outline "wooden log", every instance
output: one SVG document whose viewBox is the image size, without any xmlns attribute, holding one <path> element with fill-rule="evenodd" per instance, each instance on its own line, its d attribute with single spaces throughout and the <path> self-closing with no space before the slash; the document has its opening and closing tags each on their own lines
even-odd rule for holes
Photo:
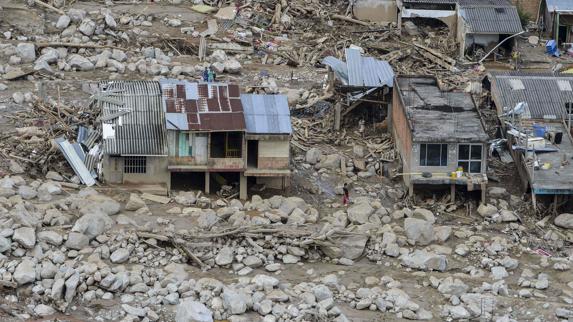
<svg viewBox="0 0 573 322">
<path fill-rule="evenodd" d="M 34 2 L 35 3 L 39 5 L 44 7 L 45 8 L 49 9 L 58 13 L 61 15 L 65 15 L 65 12 L 62 10 L 56 8 L 39 0 L 33 0 Z"/>
<path fill-rule="evenodd" d="M 370 26 L 370 23 L 359 20 L 349 17 L 337 14 L 333 14 L 332 16 L 331 14 L 331 18 L 335 19 L 349 22 L 366 26 Z"/>
</svg>

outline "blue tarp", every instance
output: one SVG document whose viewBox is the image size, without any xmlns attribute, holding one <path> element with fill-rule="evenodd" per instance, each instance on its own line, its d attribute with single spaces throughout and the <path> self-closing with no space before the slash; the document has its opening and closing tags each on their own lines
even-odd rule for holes
<svg viewBox="0 0 573 322">
<path fill-rule="evenodd" d="M 551 55 L 557 57 L 559 57 L 559 51 L 557 47 L 557 42 L 554 40 L 548 40 L 546 44 L 546 52 Z"/>
</svg>

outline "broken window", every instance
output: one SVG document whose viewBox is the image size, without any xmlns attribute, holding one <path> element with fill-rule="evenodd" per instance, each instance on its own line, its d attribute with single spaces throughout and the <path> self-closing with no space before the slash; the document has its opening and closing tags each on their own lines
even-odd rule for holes
<svg viewBox="0 0 573 322">
<path fill-rule="evenodd" d="M 447 162 L 448 144 L 420 144 L 420 166 L 447 166 Z"/>
<path fill-rule="evenodd" d="M 475 173 L 481 173 L 482 165 L 482 145 L 460 144 L 458 148 L 458 167 L 462 167 L 464 172 Z"/>
<path fill-rule="evenodd" d="M 211 149 L 210 154 L 212 158 L 242 158 L 242 143 L 243 137 L 241 132 L 215 132 L 211 134 Z"/>
<path fill-rule="evenodd" d="M 124 157 L 124 173 L 146 173 L 146 157 L 144 156 L 132 156 L 128 157 Z"/>
</svg>

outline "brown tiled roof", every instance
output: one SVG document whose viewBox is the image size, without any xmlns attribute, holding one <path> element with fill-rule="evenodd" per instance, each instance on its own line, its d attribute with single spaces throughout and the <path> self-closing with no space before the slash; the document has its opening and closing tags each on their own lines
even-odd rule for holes
<svg viewBox="0 0 573 322">
<path fill-rule="evenodd" d="M 233 84 L 217 83 L 193 83 L 185 81 L 167 79 L 160 81 L 162 90 L 167 124 L 168 129 L 190 130 L 201 131 L 238 131 L 246 128 L 244 119 L 239 87 Z"/>
</svg>

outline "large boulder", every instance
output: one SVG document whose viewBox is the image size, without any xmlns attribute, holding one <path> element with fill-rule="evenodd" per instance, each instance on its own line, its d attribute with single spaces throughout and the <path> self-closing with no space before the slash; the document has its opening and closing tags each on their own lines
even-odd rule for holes
<svg viewBox="0 0 573 322">
<path fill-rule="evenodd" d="M 36 242 L 36 237 L 35 230 L 34 228 L 26 227 L 21 227 L 17 229 L 16 229 L 13 234 L 12 239 L 17 242 L 24 248 L 28 249 L 32 249 L 34 246 Z"/>
<path fill-rule="evenodd" d="M 175 322 L 213 322 L 212 313 L 205 305 L 199 302 L 195 301 L 191 298 L 186 298 L 178 304 L 175 318 Z"/>
<path fill-rule="evenodd" d="M 96 212 L 92 213 L 86 214 L 76 221 L 76 222 L 72 228 L 72 231 L 84 234 L 90 239 L 94 238 L 108 230 L 113 226 L 114 222 L 109 216 L 102 212 Z"/>
<path fill-rule="evenodd" d="M 73 54 L 68 57 L 68 61 L 67 62 L 68 64 L 71 68 L 75 68 L 81 71 L 88 71 L 93 70 L 95 66 L 94 65 L 90 60 L 78 54 Z"/>
<path fill-rule="evenodd" d="M 434 239 L 434 234 L 433 227 L 432 223 L 425 220 L 414 218 L 406 218 L 404 222 L 404 228 L 407 238 L 414 244 L 423 245 L 427 245 L 431 243 Z"/>
<path fill-rule="evenodd" d="M 348 208 L 348 218 L 352 223 L 357 224 L 364 224 L 368 223 L 369 216 L 374 212 L 374 208 L 367 202 L 361 202 Z"/>
<path fill-rule="evenodd" d="M 345 258 L 349 259 L 354 260 L 358 258 L 363 254 L 366 244 L 368 237 L 364 235 L 351 235 L 342 237 L 335 240 L 336 243 L 332 245 L 325 245 L 321 246 L 321 250 L 328 256 L 332 258 Z"/>
<path fill-rule="evenodd" d="M 33 62 L 36 58 L 35 47 L 35 45 L 31 43 L 19 43 L 16 47 L 16 52 L 18 56 L 19 57 L 20 57 L 23 63 L 29 63 Z"/>
<path fill-rule="evenodd" d="M 36 277 L 36 273 L 35 266 L 34 262 L 26 258 L 16 267 L 13 275 L 14 279 L 18 284 L 18 285 L 22 285 L 34 282 Z"/>
<path fill-rule="evenodd" d="M 237 74 L 241 72 L 242 67 L 240 63 L 240 62 L 235 59 L 230 59 L 224 62 L 224 71 L 227 73 L 233 74 Z"/>
<path fill-rule="evenodd" d="M 479 214 L 483 217 L 491 217 L 498 212 L 497 208 L 493 205 L 489 204 L 482 204 L 484 203 L 480 204 L 477 210 Z"/>
<path fill-rule="evenodd" d="M 305 158 L 306 162 L 313 165 L 319 162 L 322 156 L 322 153 L 319 149 L 315 148 L 310 148 L 306 153 Z"/>
<path fill-rule="evenodd" d="M 564 228 L 569 229 L 573 229 L 573 214 L 565 213 L 563 213 L 556 217 L 554 221 L 555 225 Z"/>
<path fill-rule="evenodd" d="M 341 168 L 341 163 L 342 157 L 338 154 L 331 154 L 321 159 L 321 161 L 314 167 L 317 169 L 326 168 L 324 169 L 336 170 Z"/>
<path fill-rule="evenodd" d="M 294 209 L 298 208 L 304 212 L 307 208 L 306 202 L 301 198 L 299 197 L 289 197 L 284 199 L 279 208 L 280 212 L 286 215 L 290 215 Z"/>
<path fill-rule="evenodd" d="M 417 250 L 409 254 L 405 254 L 400 257 L 402 266 L 404 266 L 421 270 L 444 271 L 447 269 L 447 260 L 446 256 L 442 255 L 438 255 L 434 253 L 428 252 L 424 250 Z"/>
<path fill-rule="evenodd" d="M 127 203 L 125 207 L 125 209 L 130 211 L 134 211 L 146 206 L 145 202 L 136 194 L 132 193 L 129 198 Z"/>
<path fill-rule="evenodd" d="M 223 291 L 222 297 L 223 301 L 223 305 L 227 312 L 231 314 L 242 314 L 246 312 L 247 308 L 247 300 L 246 295 L 231 288 L 225 287 Z"/>
<path fill-rule="evenodd" d="M 80 250 L 88 246 L 89 244 L 90 238 L 82 233 L 74 232 L 70 232 L 66 241 L 64 245 L 67 248 L 76 250 Z"/>
<path fill-rule="evenodd" d="M 92 20 L 88 18 L 87 18 L 83 20 L 78 28 L 79 31 L 86 36 L 91 36 L 94 34 L 96 27 L 96 23 Z"/>
<path fill-rule="evenodd" d="M 222 248 L 221 248 L 215 258 L 215 263 L 220 266 L 223 266 L 231 264 L 233 262 L 234 256 L 233 248 L 226 246 Z"/>
</svg>

